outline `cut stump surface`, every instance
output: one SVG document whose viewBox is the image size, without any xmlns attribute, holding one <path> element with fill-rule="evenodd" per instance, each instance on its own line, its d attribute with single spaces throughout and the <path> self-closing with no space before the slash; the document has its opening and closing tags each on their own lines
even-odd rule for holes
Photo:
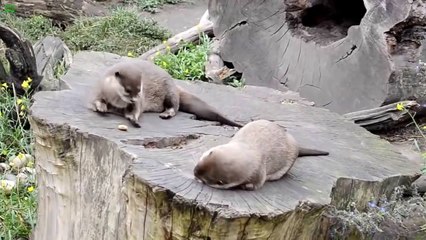
<svg viewBox="0 0 426 240">
<path fill-rule="evenodd" d="M 208 102 L 230 118 L 240 122 L 247 122 L 253 119 L 266 119 L 273 120 L 285 126 L 303 146 L 330 151 L 330 156 L 300 158 L 287 176 L 278 181 L 266 183 L 259 191 L 225 190 L 213 189 L 194 180 L 192 171 L 197 159 L 209 148 L 228 141 L 237 130 L 227 126 L 219 126 L 214 122 L 193 120 L 190 114 L 180 112 L 170 120 L 161 120 L 157 113 L 145 113 L 141 120 L 142 129 L 129 127 L 127 132 L 118 130 L 117 125 L 128 124 L 126 119 L 111 115 L 103 117 L 85 108 L 88 92 L 104 68 L 119 61 L 121 57 L 113 54 L 92 52 L 79 52 L 75 57 L 70 69 L 62 79 L 70 86 L 68 90 L 36 93 L 31 111 L 31 124 L 35 135 L 39 199 L 38 218 L 34 239 L 207 239 L 266 239 L 274 233 L 273 239 L 295 239 L 300 228 L 287 228 L 300 224 L 302 220 L 297 218 L 305 212 L 293 212 L 300 200 L 308 200 L 321 206 L 329 204 L 332 187 L 338 178 L 344 177 L 369 181 L 381 181 L 394 175 L 412 175 L 419 167 L 395 151 L 390 144 L 340 116 L 327 110 L 300 104 L 282 103 L 276 95 L 269 102 L 262 89 L 257 97 L 255 91 L 239 90 L 231 87 L 199 82 L 195 84 L 177 80 L 178 84 Z"/>
</svg>

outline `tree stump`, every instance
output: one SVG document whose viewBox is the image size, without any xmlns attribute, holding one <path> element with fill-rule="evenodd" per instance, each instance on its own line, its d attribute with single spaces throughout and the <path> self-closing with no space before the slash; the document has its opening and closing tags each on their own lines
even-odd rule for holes
<svg viewBox="0 0 426 240">
<path fill-rule="evenodd" d="M 300 92 L 301 96 L 315 102 L 317 106 L 322 106 L 339 113 L 345 113 L 368 109 L 403 100 L 416 100 L 421 103 L 426 99 L 426 81 L 424 64 L 419 63 L 424 37 L 426 21 L 425 14 L 426 10 L 425 3 L 419 0 L 408 1 L 390 0 L 386 1 L 368 0 L 339 1 L 335 0 L 280 0 L 226 1 L 210 0 L 209 5 L 210 18 L 214 25 L 214 33 L 221 41 L 221 56 L 224 61 L 232 62 L 238 72 L 242 72 L 247 84 L 265 86 L 280 89 L 287 87 L 291 90 Z"/>
<path fill-rule="evenodd" d="M 38 186 L 38 214 L 34 240 L 55 239 L 213 239 L 327 239 L 333 215 L 328 216 L 330 202 L 341 208 L 354 200 L 362 210 L 367 200 L 381 194 L 389 194 L 393 188 L 399 185 L 410 185 L 420 164 L 411 162 L 391 148 L 390 144 L 335 113 L 303 104 L 282 102 L 276 90 L 272 96 L 265 96 L 264 91 L 243 91 L 228 86 L 197 82 L 193 83 L 175 80 L 178 85 L 199 96 L 232 119 L 243 122 L 261 118 L 275 121 L 286 126 L 302 145 L 330 151 L 330 156 L 305 157 L 296 162 L 289 175 L 280 180 L 266 183 L 259 191 L 227 190 L 213 189 L 194 180 L 192 169 L 201 153 L 211 147 L 228 141 L 237 129 L 227 126 L 222 126 L 210 121 L 200 121 L 193 119 L 191 114 L 179 112 L 176 117 L 162 121 L 156 113 L 145 113 L 141 121 L 142 128 L 138 129 L 130 127 L 126 133 L 117 129 L 118 124 L 127 124 L 126 119 L 113 115 L 101 116 L 87 109 L 88 92 L 104 69 L 124 58 L 114 54 L 91 52 L 80 52 L 75 55 L 70 68 L 62 79 L 71 87 L 67 90 L 36 92 L 31 110 L 30 120 L 35 139 L 35 151 Z"/>
</svg>

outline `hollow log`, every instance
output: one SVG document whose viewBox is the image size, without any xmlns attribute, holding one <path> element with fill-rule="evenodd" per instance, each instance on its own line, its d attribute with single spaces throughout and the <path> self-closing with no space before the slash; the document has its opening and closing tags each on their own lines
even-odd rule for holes
<svg viewBox="0 0 426 240">
<path fill-rule="evenodd" d="M 29 78 L 32 79 L 31 85 L 32 89 L 37 88 L 42 78 L 38 73 L 34 51 L 30 41 L 24 38 L 15 30 L 0 23 L 0 38 L 4 43 L 6 47 L 5 55 L 9 65 L 9 73 L 7 73 L 6 69 L 0 61 L 0 83 L 4 82 L 14 86 L 15 90 L 18 95 L 25 93 L 25 90 L 21 86 L 23 82 Z"/>
<path fill-rule="evenodd" d="M 62 1 L 50 0 L 3 0 L 2 3 L 9 6 L 8 8 L 13 9 L 13 13 L 19 16 L 24 17 L 28 17 L 34 15 L 41 15 L 45 17 L 50 18 L 54 20 L 59 23 L 69 23 L 73 21 L 76 16 L 84 15 L 95 16 L 104 14 L 105 9 L 99 7 L 95 7 L 96 2 L 89 0 L 66 0 Z"/>
<path fill-rule="evenodd" d="M 328 239 L 335 215 L 330 211 L 332 198 L 335 206 L 343 206 L 352 201 L 359 203 L 360 208 L 365 204 L 364 197 L 374 197 L 378 194 L 388 194 L 398 185 L 408 185 L 415 177 L 419 166 L 393 150 L 390 144 L 339 115 L 326 110 L 296 103 L 283 103 L 278 96 L 264 96 L 267 91 L 246 91 L 222 85 L 211 84 L 198 81 L 194 82 L 176 81 L 178 85 L 195 94 L 221 111 L 225 115 L 239 122 L 247 122 L 253 119 L 269 119 L 284 125 L 302 145 L 329 151 L 330 156 L 304 157 L 296 162 L 289 175 L 275 182 L 267 182 L 261 189 L 254 191 L 213 189 L 194 180 L 193 171 L 196 161 L 206 149 L 228 141 L 237 129 L 212 122 L 195 120 L 192 115 L 180 112 L 173 118 L 166 120 L 159 119 L 158 113 L 144 113 L 139 130 L 130 126 L 127 132 L 116 129 L 119 124 L 128 124 L 124 118 L 114 115 L 101 116 L 86 108 L 89 92 L 105 68 L 125 58 L 114 54 L 93 52 L 80 52 L 75 55 L 70 68 L 62 79 L 70 86 L 68 90 L 36 92 L 31 110 L 30 120 L 35 139 L 35 151 L 38 186 L 38 209 L 34 240 L 57 239 L 67 240 L 76 239 L 207 239 L 217 240 L 238 239 L 316 239 Z M 280 91 L 271 91 L 276 95 Z"/>
<path fill-rule="evenodd" d="M 300 92 L 301 96 L 315 102 L 317 106 L 322 106 L 341 114 L 373 108 L 403 100 L 416 100 L 421 104 L 426 98 L 426 81 L 424 64 L 419 62 L 424 42 L 426 21 L 425 14 L 426 10 L 425 3 L 419 0 L 408 1 L 392 0 L 385 1 L 373 0 L 358 0 L 348 1 L 326 0 L 277 0 L 229 1 L 209 0 L 210 19 L 214 24 L 214 35 L 221 40 L 221 56 L 224 61 L 232 62 L 238 72 L 242 72 L 247 84 L 266 86 L 277 89 L 287 87 L 291 90 Z"/>
</svg>

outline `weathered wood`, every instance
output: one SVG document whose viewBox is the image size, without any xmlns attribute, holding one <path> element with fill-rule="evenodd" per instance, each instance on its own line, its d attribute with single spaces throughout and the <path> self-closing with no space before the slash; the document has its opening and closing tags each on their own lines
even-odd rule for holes
<svg viewBox="0 0 426 240">
<path fill-rule="evenodd" d="M 233 69 L 230 69 L 225 65 L 223 60 L 221 59 L 219 49 L 219 42 L 217 39 L 213 39 L 211 46 L 210 52 L 209 52 L 205 66 L 205 77 L 214 83 L 219 84 L 223 84 L 224 79 L 225 79 L 237 72 Z"/>
<path fill-rule="evenodd" d="M 397 127 L 402 126 L 400 125 L 412 121 L 412 117 L 416 117 L 418 113 L 425 113 L 425 107 L 419 104 L 415 101 L 403 101 L 399 102 L 372 109 L 359 111 L 345 114 L 343 116 L 351 120 L 370 131 L 375 131 L 386 130 Z M 404 109 L 397 109 L 397 104 L 402 104 L 404 107 Z"/>
<path fill-rule="evenodd" d="M 6 47 L 5 55 L 10 67 L 10 72 L 11 73 L 7 74 L 4 67 L 0 62 L 0 82 L 5 82 L 13 86 L 19 96 L 25 92 L 21 85 L 24 81 L 30 78 L 32 79 L 30 91 L 38 87 L 42 77 L 37 73 L 37 69 L 35 55 L 30 41 L 24 38 L 15 30 L 0 23 L 0 38 L 4 43 Z M 12 88 L 9 89 L 12 91 Z"/>
<path fill-rule="evenodd" d="M 420 55 L 423 48 L 426 5 L 420 0 L 409 1 L 391 0 L 386 1 L 372 0 L 339 1 L 329 0 L 277 0 L 229 1 L 209 0 L 209 17 L 214 23 L 214 34 L 221 42 L 221 56 L 224 61 L 232 62 L 238 72 L 242 72 L 246 83 L 280 89 L 287 87 L 291 90 L 300 92 L 301 96 L 315 102 L 317 106 L 323 106 L 340 114 L 373 108 L 403 100 L 416 100 L 421 103 L 426 100 L 426 81 L 424 64 L 419 63 Z"/>
<path fill-rule="evenodd" d="M 55 239 L 223 239 L 327 239 L 330 224 L 325 211 L 329 207 L 332 185 L 341 177 L 363 180 L 380 193 L 387 192 L 401 179 L 410 178 L 417 172 L 418 166 L 393 150 L 390 144 L 340 116 L 329 111 L 304 105 L 283 103 L 278 96 L 267 96 L 265 91 L 257 96 L 255 91 L 244 91 L 227 86 L 199 82 L 175 81 L 178 85 L 197 95 L 234 120 L 245 122 L 255 119 L 269 119 L 285 125 L 302 145 L 329 151 L 329 156 L 305 157 L 296 162 L 289 175 L 280 180 L 266 183 L 259 191 L 225 190 L 212 189 L 194 180 L 193 169 L 196 161 L 204 150 L 227 141 L 237 130 L 227 126 L 219 126 L 213 122 L 194 120 L 190 114 L 179 112 L 175 118 L 161 121 L 156 113 L 145 113 L 141 121 L 142 128 L 138 129 L 130 127 L 127 132 L 117 130 L 118 125 L 127 123 L 125 119 L 114 115 L 100 116 L 86 108 L 89 91 L 104 68 L 124 59 L 116 54 L 89 52 L 80 52 L 75 55 L 71 67 L 62 79 L 71 87 L 67 90 L 39 92 L 35 94 L 30 118 L 35 140 L 35 150 L 38 185 L 38 214 L 34 240 Z M 314 204 L 296 208 L 300 201 L 308 200 Z M 357 203 L 366 194 L 354 194 Z M 280 91 L 271 91 L 276 95 Z"/>
<path fill-rule="evenodd" d="M 142 54 L 139 58 L 149 60 L 153 60 L 156 54 L 163 54 L 169 51 L 172 53 L 176 53 L 181 46 L 181 42 L 194 42 L 198 41 L 201 33 L 203 33 L 210 36 L 213 32 L 213 23 L 202 18 L 202 21 L 197 25 L 168 39 L 166 42 L 161 44 Z"/>
<path fill-rule="evenodd" d="M 104 14 L 104 9 L 95 6 L 95 2 L 91 0 L 65 0 L 61 1 L 51 0 L 5 0 L 1 3 L 8 4 L 14 6 L 16 15 L 24 17 L 28 17 L 34 15 L 41 15 L 52 19 L 60 23 L 69 23 L 73 21 L 76 16 L 85 15 L 92 16 L 96 16 Z"/>
<path fill-rule="evenodd" d="M 34 45 L 34 50 L 36 57 L 36 59 L 38 74 L 43 77 L 38 89 L 44 91 L 53 91 L 62 89 L 67 88 L 55 75 L 55 69 L 58 65 L 62 65 L 63 68 L 67 69 L 70 65 L 72 61 L 72 53 L 66 45 L 61 39 L 56 37 L 49 36 L 37 41 Z"/>
</svg>

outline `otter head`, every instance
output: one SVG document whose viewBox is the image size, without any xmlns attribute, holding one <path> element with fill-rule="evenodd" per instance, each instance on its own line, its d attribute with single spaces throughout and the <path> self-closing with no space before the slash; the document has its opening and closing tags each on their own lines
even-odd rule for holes
<svg viewBox="0 0 426 240">
<path fill-rule="evenodd" d="M 236 187 L 246 182 L 251 174 L 251 171 L 249 170 L 250 166 L 247 166 L 246 161 L 250 159 L 245 158 L 243 152 L 233 153 L 233 151 L 237 149 L 225 145 L 221 145 L 204 152 L 199 161 L 196 165 L 193 171 L 195 178 L 199 180 L 205 184 L 215 188 L 226 189 Z"/>
<path fill-rule="evenodd" d="M 124 75 L 126 74 L 121 73 L 117 70 L 114 74 L 116 80 L 117 80 L 121 87 L 117 89 L 117 92 L 120 97 L 124 102 L 131 103 L 135 103 L 140 96 L 143 86 L 142 81 L 140 76 L 132 77 Z"/>
</svg>

